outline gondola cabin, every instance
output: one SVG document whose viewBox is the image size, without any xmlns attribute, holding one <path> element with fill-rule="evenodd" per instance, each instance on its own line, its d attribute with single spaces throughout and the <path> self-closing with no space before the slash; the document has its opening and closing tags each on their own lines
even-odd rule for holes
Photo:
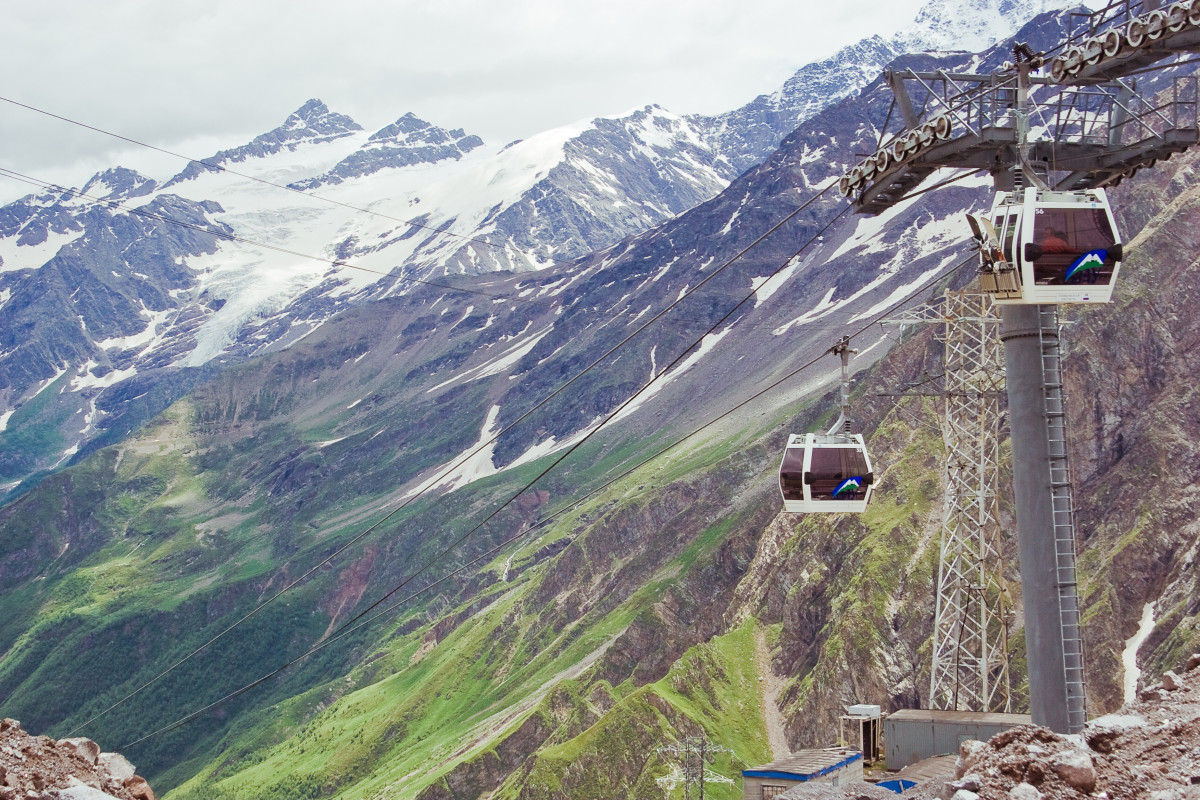
<svg viewBox="0 0 1200 800">
<path fill-rule="evenodd" d="M 980 242 L 982 255 L 981 280 L 983 291 L 992 294 L 997 304 L 1105 303 L 1110 301 L 1123 253 L 1114 219 L 1103 189 L 1062 192 L 1048 191 L 1030 187 L 1018 192 L 998 193 L 989 218 L 968 217 L 972 232 Z"/>
<path fill-rule="evenodd" d="M 872 490 L 873 475 L 862 436 L 857 434 L 843 434 L 827 435 L 809 433 L 790 435 L 780 468 L 780 486 L 783 497 L 785 511 L 802 513 L 829 512 L 855 513 L 865 511 Z"/>
</svg>

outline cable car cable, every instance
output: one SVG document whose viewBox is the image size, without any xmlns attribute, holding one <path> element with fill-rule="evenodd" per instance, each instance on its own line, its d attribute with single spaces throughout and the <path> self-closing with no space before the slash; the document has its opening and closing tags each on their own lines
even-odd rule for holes
<svg viewBox="0 0 1200 800">
<path fill-rule="evenodd" d="M 180 721 L 150 734 L 123 747 L 125 749 L 187 722 L 217 704 L 223 703 L 251 689 L 286 669 L 293 664 L 324 646 L 343 634 L 348 627 L 354 625 L 371 611 L 399 591 L 456 549 L 469 537 L 482 528 L 503 510 L 603 428 L 656 381 L 664 376 L 702 342 L 704 338 L 720 327 L 743 305 L 756 296 L 757 290 L 750 292 L 689 346 L 683 349 L 673 360 L 607 416 L 603 422 L 566 450 L 554 461 L 480 522 L 457 539 L 441 552 L 432 558 L 390 591 L 341 626 L 334 632 L 333 637 L 288 662 L 270 673 L 203 708 L 189 715 Z M 848 205 L 831 219 L 822 230 L 813 235 L 794 255 L 790 257 L 772 273 L 772 277 L 782 271 L 801 252 L 809 246 L 827 229 L 837 222 L 849 209 Z M 106 710 L 89 722 L 108 712 Z M 821 195 L 817 195 L 808 202 L 811 202 Z M 166 672 L 151 681 L 156 681 Z M 616 348 L 609 351 L 610 355 Z"/>
<path fill-rule="evenodd" d="M 433 488 L 439 486 L 456 469 L 507 433 L 614 353 L 723 271 L 837 185 L 831 180 L 826 186 L 734 255 L 693 287 L 682 293 L 674 301 L 612 347 L 488 440 L 458 459 L 428 483 L 425 488 L 411 496 L 379 520 L 352 538 L 330 555 L 231 625 L 129 694 L 74 728 L 68 735 L 72 735 L 143 691 L 234 629 L 284 593 L 311 575 L 318 569 L 378 528 L 389 519 Z M 782 271 L 796 256 L 810 245 L 850 209 L 847 205 L 814 235 L 790 258 L 773 273 L 771 277 Z M 721 324 L 738 308 L 745 303 L 745 298 L 716 324 Z M 591 435 L 567 450 L 569 454 Z M 746 297 L 755 297 L 756 290 Z"/>
<path fill-rule="evenodd" d="M 548 256 L 543 257 L 514 247 L 443 230 L 408 219 L 393 216 L 385 213 L 339 201 L 320 195 L 313 194 L 281 184 L 230 169 L 222 165 L 194 158 L 60 115 L 1 95 L 0 100 L 25 109 L 136 145 L 161 153 L 255 182 L 358 212 L 380 217 L 414 227 L 428 230 L 434 233 L 457 238 L 472 243 L 484 245 L 499 250 L 517 253 L 531 258 L 535 263 L 546 260 L 561 264 L 568 264 L 572 261 Z"/>
<path fill-rule="evenodd" d="M 485 559 L 491 558 L 506 546 L 542 528 L 559 516 L 576 508 L 582 503 L 727 416 L 741 409 L 823 359 L 828 352 L 823 352 L 778 380 L 598 487 L 583 497 L 567 505 L 525 530 L 517 533 L 449 573 L 364 620 L 368 613 L 405 586 L 439 560 L 446 552 L 431 560 L 390 592 L 341 626 L 328 638 L 265 675 L 174 722 L 121 747 L 122 752 L 154 737 L 182 727 L 210 710 L 259 686 L 305 658 L 387 614 Z M 932 283 L 955 273 L 976 259 L 972 254 L 945 272 L 933 277 L 908 295 L 877 314 L 872 320 L 852 334 L 851 338 L 862 334 L 884 317 L 923 292 Z M 674 361 L 615 411 L 588 436 L 596 433 L 615 415 L 656 380 L 664 375 L 698 344 L 698 339 Z M 569 451 L 513 496 L 510 502 L 523 493 L 570 454 Z M 453 545 L 450 550 L 493 517 L 489 517 Z M 721 326 L 719 321 L 704 336 Z M 731 309 L 727 317 L 748 299 Z"/>
</svg>

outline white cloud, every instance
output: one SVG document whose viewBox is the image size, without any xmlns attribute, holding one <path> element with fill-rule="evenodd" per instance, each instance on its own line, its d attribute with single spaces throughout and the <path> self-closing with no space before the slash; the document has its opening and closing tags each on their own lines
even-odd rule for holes
<svg viewBox="0 0 1200 800">
<path fill-rule="evenodd" d="M 409 111 L 444 127 L 462 127 L 498 144 L 580 119 L 656 103 L 682 114 L 728 111 L 779 87 L 796 69 L 868 34 L 893 32 L 913 19 L 921 0 L 862 0 L 852 5 L 781 0 L 608 0 L 598 3 L 569 0 L 353 0 L 210 0 L 204 3 L 164 3 L 157 0 L 72 1 L 12 4 L 5 11 L 5 47 L 0 49 L 0 70 L 21 80 L 10 82 L 3 96 L 199 158 L 275 127 L 308 98 L 316 97 L 374 131 Z M 119 163 L 157 172 L 174 173 L 177 163 L 117 140 L 0 102 L 0 166 L 79 186 L 95 170 Z M 26 193 L 25 188 L 2 181 L 0 201 Z"/>
</svg>

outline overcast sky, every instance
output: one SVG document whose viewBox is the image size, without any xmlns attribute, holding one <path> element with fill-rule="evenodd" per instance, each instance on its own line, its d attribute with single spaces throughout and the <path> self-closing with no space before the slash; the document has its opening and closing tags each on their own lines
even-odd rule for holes
<svg viewBox="0 0 1200 800">
<path fill-rule="evenodd" d="M 408 111 L 443 127 L 462 127 L 497 145 L 584 118 L 616 114 L 653 102 L 677 113 L 713 113 L 732 109 L 778 87 L 799 67 L 873 33 L 890 34 L 911 23 L 923 0 L 859 0 L 850 4 L 810 0 L 370 0 L 207 0 L 198 3 L 155 0 L 4 0 L 0 56 L 0 96 L 200 158 L 275 127 L 306 100 L 316 96 L 373 132 Z M 156 173 L 176 171 L 179 164 L 140 152 L 124 143 L 0 101 L 0 166 L 77 187 L 96 170 L 118 163 Z M 0 178 L 0 202 L 28 193 L 28 189 Z"/>
</svg>

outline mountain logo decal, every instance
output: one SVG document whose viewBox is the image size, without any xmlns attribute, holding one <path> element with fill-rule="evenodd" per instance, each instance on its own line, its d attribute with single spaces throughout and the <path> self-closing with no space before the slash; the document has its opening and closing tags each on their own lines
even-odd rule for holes
<svg viewBox="0 0 1200 800">
<path fill-rule="evenodd" d="M 832 497 L 837 498 L 839 494 L 846 492 L 850 493 L 857 492 L 861 487 L 862 477 L 850 477 L 839 484 L 832 494 Z"/>
<path fill-rule="evenodd" d="M 1101 268 L 1107 255 L 1107 249 L 1097 249 L 1085 253 L 1073 262 L 1066 272 L 1065 280 L 1070 281 L 1075 275 L 1086 270 Z"/>
</svg>

